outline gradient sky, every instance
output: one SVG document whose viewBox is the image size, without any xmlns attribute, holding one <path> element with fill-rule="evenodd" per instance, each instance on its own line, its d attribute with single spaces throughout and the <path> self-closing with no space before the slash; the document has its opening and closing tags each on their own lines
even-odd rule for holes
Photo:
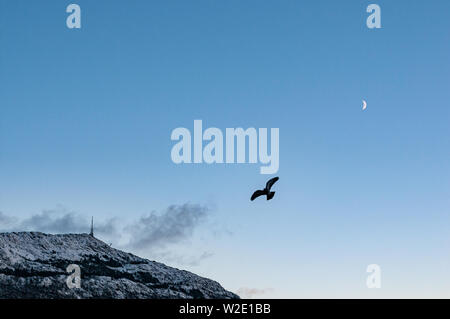
<svg viewBox="0 0 450 319">
<path fill-rule="evenodd" d="M 204 1 L 12 1 L 0 0 L 0 212 L 23 218 L 60 205 L 85 216 L 100 218 L 116 217 L 130 222 L 153 210 L 162 211 L 171 204 L 200 203 L 214 207 L 210 216 L 185 243 L 169 248 L 190 256 L 207 251 L 215 254 L 195 266 L 159 260 L 219 281 L 227 290 L 238 291 L 241 287 L 266 289 L 266 298 L 339 297 L 425 297 L 450 298 L 450 35 L 450 1 L 254 1 Z M 172 130 L 180 126 L 193 130 L 193 120 L 202 118 L 204 127 L 280 128 L 280 178 L 273 201 L 249 201 L 252 190 L 262 186 L 270 176 L 259 174 L 259 164 L 174 165 L 170 157 Z M 82 29 L 73 31 L 66 27 L 66 5 L 77 2 L 82 8 Z M 371 30 L 366 27 L 366 8 L 371 2 L 381 5 L 382 29 Z M 366 289 L 366 266 L 375 263 L 382 269 L 382 289 Z M 367 111 L 361 111 L 362 99 L 368 100 Z"/>
</svg>

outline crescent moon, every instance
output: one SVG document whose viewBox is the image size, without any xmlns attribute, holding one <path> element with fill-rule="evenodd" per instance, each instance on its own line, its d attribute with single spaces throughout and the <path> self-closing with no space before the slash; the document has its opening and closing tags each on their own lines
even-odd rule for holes
<svg viewBox="0 0 450 319">
<path fill-rule="evenodd" d="M 363 102 L 362 100 L 363 104 L 362 110 L 365 110 L 367 107 L 367 103 L 364 99 Z"/>
</svg>

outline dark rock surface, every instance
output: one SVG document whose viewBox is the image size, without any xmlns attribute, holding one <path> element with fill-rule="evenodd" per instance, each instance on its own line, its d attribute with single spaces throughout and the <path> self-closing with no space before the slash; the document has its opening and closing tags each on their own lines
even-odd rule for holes
<svg viewBox="0 0 450 319">
<path fill-rule="evenodd" d="M 212 280 L 201 277 L 187 271 L 176 269 L 154 261 L 150 261 L 113 248 L 101 241 L 87 234 L 72 234 L 52 235 L 35 232 L 21 232 L 17 233 L 0 233 L 0 298 L 136 298 L 239 298 L 238 296 L 222 288 L 220 284 Z M 66 280 L 70 274 L 66 270 L 71 263 L 79 266 L 81 271 L 81 287 L 70 289 L 67 285 Z"/>
</svg>

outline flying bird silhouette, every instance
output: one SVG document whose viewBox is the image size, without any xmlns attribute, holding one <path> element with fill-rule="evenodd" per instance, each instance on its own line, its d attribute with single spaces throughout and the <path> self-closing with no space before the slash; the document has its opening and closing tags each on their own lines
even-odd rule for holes
<svg viewBox="0 0 450 319">
<path fill-rule="evenodd" d="M 272 199 L 274 196 L 275 192 L 271 192 L 270 190 L 274 183 L 278 181 L 279 179 L 279 177 L 275 177 L 271 179 L 266 183 L 266 186 L 263 190 L 259 190 L 255 191 L 251 197 L 251 201 L 252 201 L 258 197 L 264 195 L 266 195 L 268 200 Z"/>
</svg>

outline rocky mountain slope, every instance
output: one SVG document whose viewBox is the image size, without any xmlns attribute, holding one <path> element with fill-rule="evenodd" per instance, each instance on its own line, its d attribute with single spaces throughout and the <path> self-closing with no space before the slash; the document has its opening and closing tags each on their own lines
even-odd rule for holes
<svg viewBox="0 0 450 319">
<path fill-rule="evenodd" d="M 0 233 L 0 298 L 181 298 L 240 298 L 236 295 L 227 291 L 218 283 L 212 280 L 201 277 L 187 271 L 175 269 L 154 261 L 150 261 L 113 248 L 101 241 L 87 234 L 74 234 L 52 235 L 35 232 L 21 232 L 17 233 Z M 69 288 L 66 282 L 69 274 L 66 270 L 71 263 L 79 266 L 81 271 L 81 288 Z"/>
</svg>

